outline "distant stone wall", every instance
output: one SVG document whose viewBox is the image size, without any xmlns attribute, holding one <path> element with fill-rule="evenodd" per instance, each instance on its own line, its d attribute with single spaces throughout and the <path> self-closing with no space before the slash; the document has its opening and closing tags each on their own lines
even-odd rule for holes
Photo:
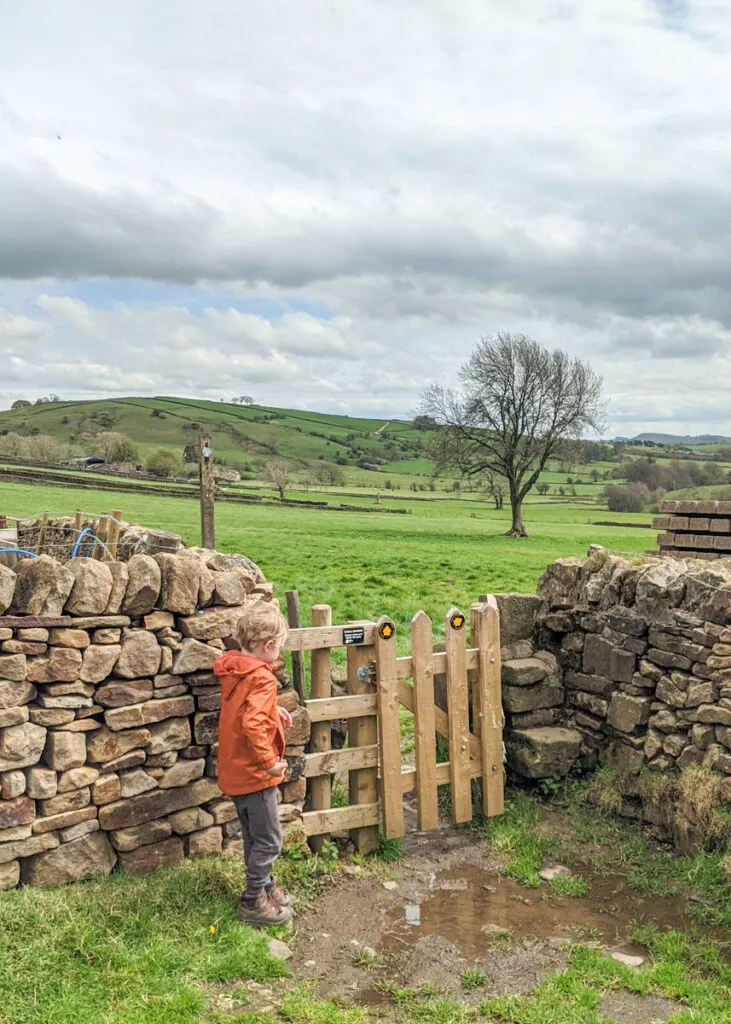
<svg viewBox="0 0 731 1024">
<path fill-rule="evenodd" d="M 48 555 L 20 560 L 13 570 L 0 565 L 0 890 L 24 884 L 53 884 L 110 872 L 115 867 L 140 875 L 188 856 L 240 852 L 240 828 L 233 804 L 216 786 L 219 684 L 211 669 L 247 603 L 272 600 L 272 587 L 249 558 L 189 548 L 178 554 L 135 554 L 126 562 L 103 562 L 81 557 L 62 563 Z M 303 756 L 310 729 L 309 717 L 293 690 L 282 687 L 278 701 L 294 715 L 287 737 L 290 768 L 280 789 L 280 814 L 288 844 L 305 842 L 300 816 L 304 801 Z"/>
<path fill-rule="evenodd" d="M 516 774 L 533 779 L 565 774 L 574 766 L 589 770 L 607 762 L 630 774 L 638 774 L 644 769 L 664 774 L 698 764 L 717 771 L 725 780 L 720 789 L 731 802 L 731 561 L 703 562 L 649 559 L 631 562 L 595 546 L 586 559 L 561 559 L 550 565 L 539 580 L 537 596 L 503 595 L 499 598 L 503 644 L 503 686 L 508 764 Z"/>
</svg>

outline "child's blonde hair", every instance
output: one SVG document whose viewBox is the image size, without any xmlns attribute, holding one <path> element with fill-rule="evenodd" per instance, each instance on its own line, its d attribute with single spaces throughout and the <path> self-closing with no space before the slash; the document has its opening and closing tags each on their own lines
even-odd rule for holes
<svg viewBox="0 0 731 1024">
<path fill-rule="evenodd" d="M 271 640 L 285 640 L 288 633 L 288 626 L 277 605 L 261 601 L 257 601 L 247 607 L 238 621 L 236 628 L 235 637 L 242 649 L 250 650 L 256 646 L 264 644 Z"/>
</svg>

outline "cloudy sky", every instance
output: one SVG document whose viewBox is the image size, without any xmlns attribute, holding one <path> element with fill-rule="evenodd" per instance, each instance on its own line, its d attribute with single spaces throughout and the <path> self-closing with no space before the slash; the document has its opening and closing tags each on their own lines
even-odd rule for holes
<svg viewBox="0 0 731 1024">
<path fill-rule="evenodd" d="M 220 398 L 245 393 L 269 404 L 390 417 L 411 414 L 427 381 L 451 382 L 479 335 L 512 328 L 589 360 L 605 377 L 610 434 L 649 430 L 731 433 L 731 23 L 726 0 L 154 0 L 0 1 L 0 407 L 55 391 L 66 398 L 169 394 Z"/>
</svg>

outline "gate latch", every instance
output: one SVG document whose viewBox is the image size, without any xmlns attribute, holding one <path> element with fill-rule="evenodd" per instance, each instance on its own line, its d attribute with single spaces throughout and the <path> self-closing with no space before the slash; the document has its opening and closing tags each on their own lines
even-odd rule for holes
<svg viewBox="0 0 731 1024">
<path fill-rule="evenodd" d="M 356 677 L 359 682 L 375 684 L 377 680 L 375 663 L 371 663 L 370 665 L 362 666 L 357 669 Z"/>
</svg>

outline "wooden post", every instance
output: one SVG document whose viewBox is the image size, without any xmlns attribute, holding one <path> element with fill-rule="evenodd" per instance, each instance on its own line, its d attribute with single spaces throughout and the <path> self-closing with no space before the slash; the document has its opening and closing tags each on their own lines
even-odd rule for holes
<svg viewBox="0 0 731 1024">
<path fill-rule="evenodd" d="M 293 686 L 302 702 L 305 698 L 305 665 L 303 651 L 291 651 L 293 679 Z M 291 628 L 300 628 L 301 624 L 298 591 L 289 589 L 286 593 L 287 613 L 288 623 Z"/>
<path fill-rule="evenodd" d="M 115 510 L 111 512 L 111 518 L 108 525 L 107 544 L 109 552 L 109 556 L 112 560 L 116 560 L 121 526 L 122 514 L 122 510 Z"/>
<path fill-rule="evenodd" d="M 105 514 L 100 516 L 97 522 L 95 535 L 96 539 L 106 544 L 108 534 L 109 522 L 108 516 Z M 104 548 L 98 543 L 94 543 L 90 555 L 93 560 L 103 560 L 105 553 Z"/>
<path fill-rule="evenodd" d="M 201 521 L 201 544 L 203 548 L 215 549 L 215 524 L 213 459 L 210 436 L 202 435 L 200 439 L 200 499 Z"/>
<path fill-rule="evenodd" d="M 44 511 L 39 528 L 38 537 L 35 550 L 37 555 L 42 552 L 42 547 L 46 537 L 48 520 L 49 520 L 49 511 Z"/>
<path fill-rule="evenodd" d="M 474 689 L 479 695 L 478 701 L 480 718 L 479 735 L 481 748 L 483 813 L 487 817 L 502 814 L 504 809 L 504 785 L 501 684 L 499 611 L 494 596 L 489 596 L 486 602 L 471 607 L 472 631 L 472 645 L 479 648 L 479 666 L 476 676 Z"/>
<path fill-rule="evenodd" d="M 447 615 L 445 623 L 445 643 L 447 658 L 447 697 L 449 724 L 450 770 L 453 815 L 455 824 L 471 820 L 472 814 L 469 718 L 469 708 L 466 661 L 465 616 L 455 607 Z"/>
<path fill-rule="evenodd" d="M 359 669 L 368 669 L 375 658 L 375 644 L 347 647 L 347 692 L 351 695 L 375 693 L 375 684 L 358 678 Z M 378 773 L 376 768 L 368 768 L 349 772 L 349 796 L 351 805 L 364 804 L 376 804 L 378 800 Z M 377 715 L 349 720 L 348 725 L 348 743 L 350 747 L 369 746 L 378 742 L 378 722 Z M 378 847 L 378 826 L 368 826 L 355 829 L 352 834 L 358 853 L 365 854 L 375 852 Z"/>
<path fill-rule="evenodd" d="M 329 698 L 332 692 L 331 671 L 331 649 L 326 648 L 311 651 L 311 699 Z M 310 779 L 308 784 L 311 810 L 316 811 L 328 810 L 331 805 L 332 780 L 329 773 Z M 331 750 L 331 722 L 321 722 L 312 724 L 309 750 L 314 753 L 325 753 Z M 332 613 L 329 605 L 314 605 L 312 609 L 311 617 L 312 626 L 321 626 L 328 627 L 332 625 Z M 311 836 L 310 845 L 314 852 L 318 852 L 327 836 Z"/>
<path fill-rule="evenodd" d="M 81 509 L 77 509 L 75 515 L 74 528 L 76 532 L 77 536 L 83 528 L 83 512 Z"/>
<path fill-rule="evenodd" d="M 436 741 L 432 624 L 427 615 L 421 610 L 413 617 L 411 625 L 413 678 L 415 753 L 417 777 L 417 803 L 418 827 L 422 832 L 438 828 L 438 795 L 436 771 Z"/>
<path fill-rule="evenodd" d="M 399 683 L 397 671 L 396 629 L 392 621 L 384 616 L 379 620 L 376 644 L 377 691 L 378 701 L 378 723 L 380 750 L 383 828 L 386 838 L 398 838 L 404 835 L 403 797 L 401 782 L 401 761 L 399 711 Z"/>
</svg>

